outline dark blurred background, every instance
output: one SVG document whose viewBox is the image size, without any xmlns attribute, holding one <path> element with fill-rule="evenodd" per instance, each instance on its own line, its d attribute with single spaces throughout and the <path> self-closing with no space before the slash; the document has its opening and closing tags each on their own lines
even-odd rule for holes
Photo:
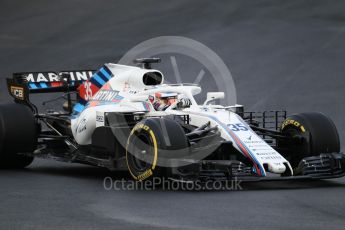
<svg viewBox="0 0 345 230">
<path fill-rule="evenodd" d="M 99 68 L 104 62 L 117 62 L 127 50 L 145 40 L 159 36 L 185 36 L 201 42 L 216 52 L 230 69 L 236 85 L 238 102 L 250 110 L 286 109 L 290 113 L 310 111 L 321 111 L 333 119 L 341 135 L 341 143 L 345 144 L 345 0 L 307 0 L 233 0 L 215 1 L 211 0 L 165 1 L 63 0 L 56 1 L 40 0 L 0 0 L 0 102 L 4 103 L 10 100 L 6 89 L 5 78 L 10 77 L 12 72 Z M 314 182 L 291 182 L 264 184 L 259 183 L 248 187 L 242 192 L 218 192 L 119 191 L 105 191 L 102 183 L 104 177 L 109 175 L 108 171 L 86 166 L 58 163 L 54 161 L 36 160 L 28 169 L 21 171 L 0 171 L 0 229 L 145 229 L 227 229 L 231 227 L 239 229 L 344 229 L 344 179 Z M 211 85 L 204 81 L 202 85 L 206 92 Z M 192 64 L 185 70 L 192 74 Z M 50 97 L 45 95 L 40 100 Z M 185 72 L 181 71 L 183 80 Z"/>
<path fill-rule="evenodd" d="M 1 87 L 0 102 L 9 101 L 4 78 L 11 76 L 12 72 L 20 71 L 63 70 L 70 69 L 97 68 L 105 62 L 117 62 L 125 52 L 142 41 L 158 36 L 168 35 L 188 37 L 197 40 L 214 50 L 224 61 L 231 71 L 236 84 L 238 103 L 244 104 L 248 110 L 287 109 L 289 113 L 309 111 L 319 111 L 333 117 L 343 140 L 345 139 L 345 77 L 345 4 L 343 0 L 335 1 L 304 0 L 290 1 L 265 0 L 217 1 L 196 0 L 192 1 L 154 1 L 150 0 L 140 1 L 101 1 L 78 0 L 54 1 L 36 0 L 30 1 L 0 0 L 0 65 Z M 206 90 L 208 85 L 202 85 Z"/>
</svg>

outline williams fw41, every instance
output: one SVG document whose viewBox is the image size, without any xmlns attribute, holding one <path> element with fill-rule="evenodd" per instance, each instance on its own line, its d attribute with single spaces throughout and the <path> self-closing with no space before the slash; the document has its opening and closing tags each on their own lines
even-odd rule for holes
<svg viewBox="0 0 345 230">
<path fill-rule="evenodd" d="M 108 63 L 96 71 L 91 70 L 55 72 L 14 73 L 12 78 L 7 79 L 8 90 L 15 103 L 0 105 L 0 167 L 5 168 L 22 168 L 28 166 L 35 157 L 50 158 L 63 161 L 93 165 L 107 168 L 114 171 L 127 170 L 135 180 L 145 180 L 157 176 L 182 181 L 230 180 L 235 179 L 247 180 L 323 179 L 341 177 L 345 175 L 345 156 L 340 151 L 339 137 L 335 126 L 331 119 L 320 113 L 303 113 L 287 116 L 286 111 L 246 112 L 241 105 L 224 106 L 215 104 L 216 100 L 224 98 L 224 92 L 208 92 L 206 101 L 202 104 L 197 103 L 194 96 L 200 93 L 201 89 L 198 85 L 188 84 L 164 84 L 164 75 L 159 71 L 151 68 L 151 64 L 161 61 L 155 57 L 134 60 L 140 66 L 130 66 Z M 32 94 L 61 93 L 65 102 L 61 104 L 61 109 L 44 113 L 39 111 L 30 99 Z"/>
</svg>

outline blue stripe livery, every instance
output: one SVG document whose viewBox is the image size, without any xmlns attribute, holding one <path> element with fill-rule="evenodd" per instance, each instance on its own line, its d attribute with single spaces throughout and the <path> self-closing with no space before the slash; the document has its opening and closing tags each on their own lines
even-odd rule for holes
<svg viewBox="0 0 345 230">
<path fill-rule="evenodd" d="M 111 74 L 107 71 L 106 71 L 105 67 L 102 67 L 100 70 L 101 73 L 109 80 L 111 78 Z"/>
<path fill-rule="evenodd" d="M 83 110 L 85 106 L 79 103 L 75 105 L 73 109 L 75 112 L 79 113 Z"/>
<path fill-rule="evenodd" d="M 35 83 L 30 83 L 29 86 L 29 88 L 33 89 L 37 89 L 37 87 Z"/>
<path fill-rule="evenodd" d="M 46 83 L 40 83 L 41 88 L 48 88 L 48 87 Z"/>
</svg>

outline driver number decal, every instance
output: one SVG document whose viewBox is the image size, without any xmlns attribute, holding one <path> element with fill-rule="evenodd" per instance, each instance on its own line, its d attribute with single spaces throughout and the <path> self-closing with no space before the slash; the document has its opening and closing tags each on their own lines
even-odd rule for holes
<svg viewBox="0 0 345 230">
<path fill-rule="evenodd" d="M 85 100 L 89 100 L 93 97 L 93 93 L 91 87 L 91 85 L 92 83 L 88 81 L 86 81 L 84 85 L 85 89 Z"/>
<path fill-rule="evenodd" d="M 227 125 L 231 130 L 235 132 L 240 131 L 248 131 L 248 129 L 245 125 L 241 123 L 236 123 L 238 124 L 229 124 Z"/>
</svg>

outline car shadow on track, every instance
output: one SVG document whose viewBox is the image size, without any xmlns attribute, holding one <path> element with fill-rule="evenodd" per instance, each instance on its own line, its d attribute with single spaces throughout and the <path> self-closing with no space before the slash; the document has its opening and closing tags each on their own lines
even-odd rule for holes
<svg viewBox="0 0 345 230">
<path fill-rule="evenodd" d="M 0 174 L 4 175 L 5 174 L 30 175 L 53 176 L 62 177 L 66 177 L 80 179 L 87 179 L 91 181 L 94 180 L 102 180 L 106 177 L 110 177 L 114 179 L 129 179 L 131 178 L 129 173 L 124 171 L 119 171 L 113 172 L 108 170 L 104 168 L 74 163 L 63 163 L 51 161 L 43 161 L 41 160 L 37 163 L 24 169 L 11 170 L 7 169 L 2 169 Z"/>
<path fill-rule="evenodd" d="M 106 178 L 110 178 L 114 181 L 126 181 L 129 183 L 133 180 L 128 172 L 120 171 L 112 172 L 106 169 L 98 167 L 77 164 L 55 163 L 56 162 L 50 163 L 46 163 L 36 164 L 26 169 L 20 170 L 1 170 L 2 175 L 32 176 L 37 175 L 43 176 L 66 177 L 73 179 L 81 179 L 88 180 L 91 182 L 97 182 L 102 181 Z M 332 187 L 345 188 L 345 181 L 344 177 L 339 179 L 325 180 L 309 180 L 287 181 L 272 181 L 250 182 L 240 182 L 240 189 L 235 189 L 237 191 L 246 191 L 269 190 L 288 190 L 307 189 L 328 188 Z M 234 189 L 211 189 L 213 188 L 205 190 L 200 190 L 209 192 L 216 191 L 234 191 Z M 160 186 L 156 186 L 154 190 L 162 191 L 163 190 L 171 191 L 172 189 L 163 188 Z M 173 189 L 173 191 L 187 191 L 184 189 Z M 188 191 L 193 191 L 193 189 L 188 189 Z"/>
<path fill-rule="evenodd" d="M 301 180 L 299 181 L 278 181 L 264 182 L 266 181 L 258 182 L 244 182 L 240 185 L 243 187 L 243 190 L 287 190 L 294 189 L 292 190 L 301 189 L 306 189 L 325 188 L 336 187 L 345 188 L 345 181 L 331 180 Z"/>
</svg>

